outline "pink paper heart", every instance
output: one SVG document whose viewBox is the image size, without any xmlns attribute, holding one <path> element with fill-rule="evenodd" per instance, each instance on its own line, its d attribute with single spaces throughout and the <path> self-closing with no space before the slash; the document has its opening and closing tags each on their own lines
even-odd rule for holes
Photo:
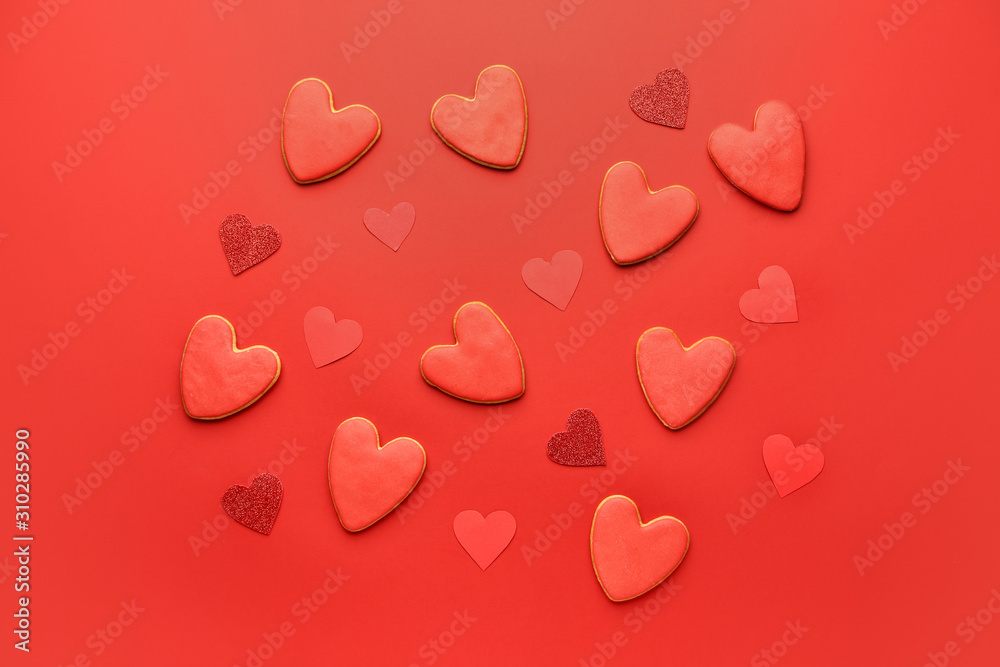
<svg viewBox="0 0 1000 667">
<path fill-rule="evenodd" d="M 528 288 L 560 310 L 565 310 L 574 294 L 581 278 L 583 267 L 583 258 L 574 250 L 564 250 L 554 254 L 551 263 L 539 258 L 531 259 L 522 266 L 522 279 Z"/>
<path fill-rule="evenodd" d="M 794 288 L 790 276 L 784 268 L 775 265 L 767 267 L 761 272 L 758 281 L 759 289 L 750 289 L 742 295 L 739 305 L 741 313 L 748 320 L 765 324 L 798 322 L 798 318 Z"/>
<path fill-rule="evenodd" d="M 513 516 L 505 511 L 495 511 L 485 518 L 476 510 L 464 510 L 455 517 L 453 526 L 456 537 L 462 546 L 484 571 L 488 568 L 509 544 L 516 531 L 516 522 Z"/>
<path fill-rule="evenodd" d="M 398 204 L 388 213 L 378 208 L 371 208 L 366 211 L 363 218 L 365 227 L 378 239 L 396 252 L 412 229 L 415 219 L 415 208 L 409 202 L 403 202 Z"/>
<path fill-rule="evenodd" d="M 355 350 L 362 343 L 363 333 L 360 324 L 355 321 L 345 319 L 336 321 L 333 313 L 325 307 L 317 306 L 312 308 L 306 313 L 303 324 L 306 341 L 315 367 L 319 368 L 346 356 Z"/>
<path fill-rule="evenodd" d="M 768 437 L 763 444 L 763 457 L 770 476 L 780 496 L 784 497 L 797 490 L 817 477 L 823 468 L 825 460 L 822 451 L 813 444 L 805 444 L 795 447 L 792 440 L 781 434 Z"/>
</svg>

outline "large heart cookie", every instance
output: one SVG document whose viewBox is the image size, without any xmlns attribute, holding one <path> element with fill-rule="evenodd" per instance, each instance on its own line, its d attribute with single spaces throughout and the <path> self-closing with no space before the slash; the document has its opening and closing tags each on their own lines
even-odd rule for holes
<svg viewBox="0 0 1000 667">
<path fill-rule="evenodd" d="M 483 302 L 469 302 L 459 308 L 454 319 L 455 344 L 434 346 L 428 349 L 420 360 L 421 374 L 429 384 L 454 397 L 477 403 L 501 403 L 521 397 L 525 389 L 525 380 L 522 360 L 517 346 L 510 332 L 496 314 Z"/>
<path fill-rule="evenodd" d="M 423 474 L 426 463 L 426 453 L 422 446 L 412 438 L 400 437 L 380 446 L 376 426 L 365 418 L 355 417 L 346 420 L 338 426 L 332 441 L 329 460 L 329 482 L 334 506 L 341 523 L 347 531 L 357 532 L 369 527 L 387 515 L 405 499 L 416 486 Z"/>
<path fill-rule="evenodd" d="M 241 214 L 231 214 L 225 218 L 220 226 L 220 239 L 224 252 L 233 274 L 236 275 L 261 262 L 279 249 L 281 244 L 281 235 L 273 226 L 266 224 L 253 226 L 248 218 Z"/>
<path fill-rule="evenodd" d="M 601 587 L 612 601 L 623 601 L 633 599 L 651 590 L 667 578 L 678 566 L 686 555 L 690 540 L 689 532 L 681 521 L 671 516 L 661 516 L 646 523 L 642 523 L 638 508 L 632 500 L 622 495 L 614 495 L 604 499 L 596 509 L 591 532 L 591 552 L 594 569 Z"/>
<path fill-rule="evenodd" d="M 221 501 L 224 510 L 234 521 L 266 536 L 270 533 L 279 510 L 283 495 L 282 485 L 279 478 L 269 473 L 264 473 L 255 477 L 250 487 L 239 485 L 233 485 L 224 494 Z"/>
<path fill-rule="evenodd" d="M 716 129 L 709 138 L 708 149 L 711 159 L 733 185 L 744 193 L 762 203 L 781 211 L 794 211 L 801 203 L 805 171 L 805 142 L 802 123 L 794 107 L 783 101 L 770 101 L 758 107 L 752 131 L 734 124 L 725 124 Z"/>
<path fill-rule="evenodd" d="M 318 182 L 329 178 L 347 169 L 371 148 L 380 136 L 381 128 L 379 117 L 368 107 L 355 104 L 339 110 L 334 107 L 332 92 L 324 81 L 314 78 L 307 78 L 296 83 L 292 88 L 286 101 L 282 118 L 281 146 L 286 167 L 294 180 L 302 184 Z"/>
<path fill-rule="evenodd" d="M 513 169 L 518 165 L 523 154 L 527 133 L 527 110 L 524 92 L 520 79 L 512 68 L 496 65 L 484 69 L 477 79 L 474 97 L 468 98 L 453 94 L 445 95 L 437 100 L 431 110 L 431 124 L 434 130 L 445 143 L 460 154 L 480 164 L 499 169 Z"/>
<path fill-rule="evenodd" d="M 182 403 L 186 413 L 192 418 L 204 420 L 220 419 L 240 411 L 257 401 L 276 381 L 280 373 L 280 359 L 274 351 L 258 344 L 241 350 L 236 347 L 236 333 L 230 322 L 221 316 L 209 315 L 196 322 L 190 333 L 183 352 L 180 375 Z"/>
<path fill-rule="evenodd" d="M 675 185 L 656 191 L 649 189 L 645 174 L 639 165 L 627 161 L 614 164 L 606 173 L 602 186 L 599 204 L 599 220 L 604 243 L 612 259 L 620 265 L 634 264 L 651 258 L 673 245 L 690 228 L 697 218 L 699 210 L 698 200 L 692 191 L 683 186 Z"/>
<path fill-rule="evenodd" d="M 637 343 L 636 356 L 639 380 L 649 405 L 663 424 L 674 430 L 684 427 L 703 413 L 716 399 L 728 381 L 736 362 L 735 350 L 728 341 L 717 337 L 707 337 L 688 347 L 684 347 L 675 333 L 668 328 L 657 327 L 648 330 L 641 335 Z"/>
</svg>

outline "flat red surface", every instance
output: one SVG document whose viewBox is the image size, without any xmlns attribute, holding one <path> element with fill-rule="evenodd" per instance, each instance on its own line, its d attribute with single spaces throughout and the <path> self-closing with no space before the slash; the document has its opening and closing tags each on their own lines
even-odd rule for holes
<svg viewBox="0 0 1000 667">
<path fill-rule="evenodd" d="M 4 188 L 0 273 L 5 290 L 0 476 L 0 594 L 4 665 L 764 665 L 878 665 L 995 664 L 1000 651 L 998 547 L 997 348 L 997 92 L 996 2 L 908 2 L 885 39 L 878 24 L 894 16 L 893 2 L 585 2 L 552 28 L 557 2 L 241 3 L 222 15 L 211 0 L 164 3 L 12 0 L 3 4 Z M 359 535 L 337 524 L 325 466 L 335 426 L 353 415 L 372 419 L 384 440 L 410 436 L 426 447 L 429 465 L 416 499 Z M 710 131 L 728 121 L 750 126 L 757 106 L 772 98 L 804 106 L 808 169 L 802 207 L 779 214 L 728 188 L 705 150 Z M 178 373 L 182 348 L 193 322 L 209 313 L 246 323 L 239 345 L 267 344 L 282 356 L 282 377 L 258 404 L 220 423 L 195 422 L 180 411 Z M 660 591 L 620 605 L 607 600 L 594 576 L 587 541 L 598 500 L 615 492 L 634 498 L 644 517 L 675 515 L 690 528 L 691 551 Z M 365 104 L 382 118 L 383 137 L 356 165 L 328 182 L 300 187 L 288 176 L 273 128 L 291 84 L 307 76 L 327 80 L 339 105 Z M 451 317 L 460 302 L 488 302 L 513 332 L 525 361 L 527 393 L 501 408 L 463 403 L 426 385 L 417 362 L 430 345 L 451 342 Z M 604 171 L 622 159 L 642 164 L 654 189 L 683 184 L 701 199 L 699 220 L 660 262 L 625 268 L 613 264 L 601 243 L 596 206 Z M 687 344 L 710 335 L 728 338 L 741 351 L 731 382 L 702 418 L 677 433 L 663 427 L 644 401 L 635 373 L 634 342 L 653 325 L 674 328 Z M 445 147 L 429 126 L 429 109 L 443 93 L 471 94 L 477 72 L 493 63 L 512 66 L 525 84 L 530 126 L 523 161 L 512 173 L 480 167 Z M 684 131 L 642 122 L 628 108 L 629 94 L 688 49 L 691 104 Z M 827 465 L 815 481 L 785 498 L 765 498 L 762 442 L 778 432 L 800 444 L 821 438 Z M 285 498 L 270 537 L 222 521 L 221 494 L 268 467 L 282 478 Z M 788 269 L 799 297 L 799 323 L 759 327 L 742 319 L 738 299 L 772 263 Z M 546 441 L 581 406 L 593 410 L 602 425 L 609 468 L 568 468 L 547 459 Z M 465 509 L 510 511 L 518 523 L 513 542 L 484 573 L 457 542 L 452 519 Z M 306 310 L 319 304 L 363 325 L 364 341 L 352 355 L 318 370 L 312 365 L 301 327 Z M 217 228 L 234 211 L 281 230 L 281 250 L 237 278 L 230 274 Z M 522 285 L 521 265 L 564 249 L 578 250 L 586 263 L 579 289 L 563 313 Z M 14 649 L 14 534 L 30 534 L 30 656 Z M 395 254 L 361 224 L 365 209 L 412 202 L 417 224 Z M 13 466 L 17 428 L 31 429 L 30 530 L 15 530 Z M 392 18 L 348 61 L 341 48 L 375 17 Z M 83 141 L 85 155 L 68 171 L 52 167 Z M 52 356 L 37 375 L 21 376 L 36 352 Z M 860 208 L 872 211 L 863 233 L 849 233 Z M 368 366 L 370 385 L 353 388 Z"/>
</svg>

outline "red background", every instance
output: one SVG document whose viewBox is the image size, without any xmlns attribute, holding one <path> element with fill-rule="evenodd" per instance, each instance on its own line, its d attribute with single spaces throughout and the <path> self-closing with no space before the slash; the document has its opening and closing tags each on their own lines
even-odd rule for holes
<svg viewBox="0 0 1000 667">
<path fill-rule="evenodd" d="M 427 642 L 447 632 L 455 611 L 477 619 L 436 665 L 602 664 L 594 644 L 627 637 L 608 664 L 733 665 L 758 660 L 796 620 L 809 629 L 780 659 L 786 665 L 920 664 L 955 641 L 954 665 L 993 665 L 1000 652 L 1000 622 L 964 635 L 958 625 L 984 607 L 1000 580 L 994 527 L 1000 516 L 995 416 L 999 281 L 987 282 L 960 310 L 948 295 L 1000 247 L 995 211 L 998 6 L 993 2 L 925 3 L 885 40 L 878 25 L 893 14 L 892 2 L 585 2 L 553 30 L 545 13 L 558 3 L 410 2 L 348 63 L 340 48 L 386 3 L 241 3 L 221 18 L 210 0 L 150 4 L 119 1 L 69 2 L 20 48 L 2 47 L 6 148 L 0 274 L 5 285 L 3 455 L 12 461 L 16 428 L 32 431 L 32 654 L 1 648 L 4 664 L 68 665 L 81 654 L 94 665 L 239 664 L 287 620 L 296 630 L 264 664 L 429 665 Z M 647 518 L 666 513 L 682 518 L 693 536 L 688 556 L 670 580 L 681 587 L 661 609 L 646 597 L 616 605 L 604 596 L 592 572 L 587 536 L 595 502 L 580 490 L 603 469 L 558 467 L 544 456 L 546 441 L 578 406 L 592 409 L 601 420 L 609 459 L 626 450 L 638 459 L 606 492 L 632 496 Z M 484 424 L 491 409 L 455 400 L 427 386 L 418 373 L 418 356 L 430 345 L 450 342 L 452 306 L 422 331 L 409 319 L 455 278 L 464 286 L 460 301 L 485 300 L 505 320 L 520 346 L 527 372 L 527 394 L 502 408 L 508 421 L 468 461 L 452 447 Z M 239 345 L 266 344 L 282 355 L 282 378 L 256 406 L 220 423 L 196 423 L 177 410 L 131 452 L 120 438 L 154 414 L 157 399 L 179 400 L 178 367 L 188 329 L 203 314 L 245 319 L 275 289 L 286 299 Z M 325 477 L 328 448 L 336 424 L 356 414 L 373 420 L 385 439 L 411 435 L 429 451 L 424 505 L 404 523 L 393 515 L 358 535 L 337 524 Z M 294 82 L 311 75 L 328 81 L 338 104 L 363 103 L 380 114 L 384 132 L 372 151 L 346 172 L 318 185 L 296 186 L 283 166 L 276 138 L 249 162 L 240 145 L 263 128 Z M 730 190 L 704 149 L 710 131 L 726 121 L 749 125 L 759 103 L 775 98 L 806 105 L 814 89 L 828 93 L 805 120 L 808 159 L 804 202 L 794 214 L 778 213 Z M 595 210 L 602 176 L 619 159 L 639 162 L 654 188 L 683 183 L 701 198 L 700 218 L 631 299 L 615 284 L 647 273 L 613 265 L 601 243 Z M 634 341 L 651 326 L 670 326 L 688 343 L 712 334 L 742 345 L 737 368 L 717 403 L 682 432 L 665 430 L 644 402 L 634 367 Z M 429 108 L 444 93 L 470 94 L 480 68 L 510 64 L 523 79 L 529 106 L 529 136 L 522 164 L 509 174 L 477 166 L 446 148 L 429 128 Z M 784 499 L 770 499 L 735 535 L 726 519 L 767 480 L 760 445 L 774 432 L 804 443 L 828 417 L 843 426 L 824 448 L 827 466 L 814 482 Z M 272 534 L 266 538 L 237 525 L 206 534 L 226 487 L 257 474 L 292 440 L 305 449 L 280 472 L 286 495 Z M 649 81 L 700 35 L 707 47 L 684 66 L 692 91 L 687 128 L 679 131 L 643 122 L 626 105 L 632 87 Z M 769 264 L 784 265 L 796 284 L 801 322 L 758 329 L 741 318 L 737 301 Z M 464 509 L 511 511 L 519 525 L 511 546 L 483 573 L 454 540 L 452 518 Z M 313 369 L 302 335 L 302 317 L 315 304 L 362 323 L 366 337 L 358 351 L 328 367 Z M 217 226 L 232 211 L 282 231 L 282 249 L 244 274 L 233 278 L 220 249 Z M 526 290 L 519 276 L 523 262 L 568 248 L 584 255 L 584 278 L 565 313 Z M 364 209 L 413 202 L 417 225 L 395 254 L 361 225 Z M 415 339 L 359 397 L 349 380 L 403 331 Z M 853 559 L 906 511 L 917 521 L 862 577 Z M 510 219 L 566 168 L 573 183 L 518 234 Z M 23 382 L 17 370 L 70 321 L 81 329 L 38 376 Z M 105 118 L 115 127 L 60 183 L 51 166 Z M 575 501 L 585 512 L 530 566 L 521 551 Z M 911 360 L 894 371 L 887 357 L 941 308 L 949 319 Z M 241 171 L 187 224 L 178 209 L 232 159 Z M 843 229 L 898 178 L 906 191 L 853 243 Z M 563 364 L 556 350 L 608 298 L 618 311 Z M 290 610 L 322 584 L 328 567 L 351 577 L 305 624 Z M 88 323 L 79 307 L 123 267 L 135 279 Z M 959 459 L 971 469 L 924 513 L 912 500 Z M 960 137 L 914 182 L 904 165 L 949 127 Z M 170 74 L 124 119 L 115 100 L 141 83 L 148 65 Z M 340 246 L 296 289 L 283 278 L 327 237 Z M 65 497 L 117 450 L 122 463 L 69 513 Z M 96 656 L 96 637 L 132 599 L 145 611 Z M 417 140 L 435 149 L 393 192 L 385 180 Z M 593 162 L 572 157 L 616 117 L 627 126 Z M 17 32 L 40 5 L 17 0 L 0 10 L 2 32 Z M 0 598 L 7 627 L 14 609 L 13 574 L 5 568 Z M 2 496 L 13 506 L 13 468 L 3 463 Z M 456 470 L 439 489 L 429 479 L 447 460 Z M 636 610 L 657 609 L 636 633 Z M 215 537 L 195 554 L 190 538 Z"/>
</svg>

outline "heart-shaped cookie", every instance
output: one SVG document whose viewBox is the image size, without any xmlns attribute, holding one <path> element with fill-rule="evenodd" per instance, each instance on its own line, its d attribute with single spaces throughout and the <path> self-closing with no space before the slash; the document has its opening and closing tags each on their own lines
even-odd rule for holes
<svg viewBox="0 0 1000 667">
<path fill-rule="evenodd" d="M 378 116 L 366 106 L 355 104 L 339 110 L 334 107 L 332 91 L 323 80 L 308 78 L 297 82 L 292 88 L 285 103 L 282 119 L 281 144 L 284 161 L 291 176 L 297 183 L 304 184 L 322 181 L 340 173 L 352 165 L 372 147 L 380 136 L 381 126 Z"/>
<path fill-rule="evenodd" d="M 422 446 L 412 438 L 400 437 L 380 446 L 376 426 L 367 419 L 355 417 L 346 420 L 339 425 L 332 440 L 328 469 L 331 494 L 336 512 L 343 527 L 348 531 L 357 532 L 369 527 L 387 515 L 409 495 L 421 478 L 426 464 L 426 453 Z"/>
<path fill-rule="evenodd" d="M 823 469 L 825 458 L 822 451 L 813 444 L 804 444 L 796 447 L 788 437 L 780 434 L 768 437 L 763 444 L 763 456 L 766 468 L 780 496 L 785 497 L 816 478 Z"/>
<path fill-rule="evenodd" d="M 330 309 L 317 305 L 306 312 L 303 325 L 306 341 L 315 367 L 318 368 L 342 358 L 354 351 L 362 343 L 363 333 L 361 326 L 355 321 L 347 319 L 337 321 Z"/>
<path fill-rule="evenodd" d="M 612 259 L 620 265 L 630 265 L 652 258 L 674 244 L 690 228 L 697 218 L 699 210 L 698 200 L 692 191 L 683 186 L 675 185 L 656 191 L 650 190 L 645 174 L 640 166 L 626 160 L 613 165 L 606 174 L 602 186 L 599 203 L 599 222 L 604 243 Z"/>
<path fill-rule="evenodd" d="M 277 229 L 267 224 L 253 226 L 248 218 L 241 214 L 231 214 L 224 219 L 219 229 L 220 239 L 226 257 L 234 276 L 261 262 L 279 249 L 281 244 L 281 236 Z"/>
<path fill-rule="evenodd" d="M 690 96 L 690 85 L 688 79 L 680 69 L 670 68 L 658 72 L 653 84 L 640 85 L 633 90 L 629 102 L 631 109 L 645 121 L 679 129 L 685 128 Z"/>
<path fill-rule="evenodd" d="M 363 219 L 365 227 L 384 244 L 393 250 L 397 251 L 412 229 L 415 219 L 415 208 L 409 202 L 402 202 L 393 207 L 392 211 L 388 213 L 378 208 L 369 208 L 364 214 Z"/>
<path fill-rule="evenodd" d="M 526 286 L 532 291 L 561 310 L 565 311 L 578 286 L 583 271 L 583 258 L 574 250 L 563 250 L 554 254 L 551 263 L 539 258 L 531 259 L 523 265 L 521 275 Z"/>
<path fill-rule="evenodd" d="M 641 335 L 637 343 L 636 356 L 639 380 L 648 403 L 661 422 L 669 428 L 675 430 L 682 428 L 700 416 L 716 399 L 726 384 L 735 366 L 736 356 L 733 346 L 726 340 L 716 337 L 707 337 L 688 347 L 684 347 L 677 335 L 669 328 L 657 327 L 648 330 Z"/>
<path fill-rule="evenodd" d="M 619 494 L 604 499 L 596 509 L 591 532 L 591 552 L 594 569 L 601 587 L 612 601 L 623 601 L 635 598 L 651 590 L 667 578 L 679 565 L 687 553 L 690 540 L 689 532 L 683 522 L 671 516 L 660 516 L 646 523 L 642 522 L 638 508 L 630 498 Z"/>
<path fill-rule="evenodd" d="M 488 568 L 510 543 L 516 531 L 516 521 L 510 513 L 502 510 L 492 512 L 486 519 L 476 510 L 466 510 L 459 513 L 454 519 L 453 528 L 459 542 L 484 572 Z"/>
<path fill-rule="evenodd" d="M 553 435 L 547 443 L 547 456 L 556 463 L 569 466 L 602 466 L 607 464 L 600 425 L 594 413 L 587 409 L 576 409 L 566 421 L 567 430 Z"/>
<path fill-rule="evenodd" d="M 768 101 L 757 110 L 752 131 L 734 124 L 724 124 L 713 132 L 708 141 L 708 150 L 712 160 L 729 181 L 737 188 L 755 200 L 781 211 L 794 211 L 801 203 L 805 172 L 805 141 L 801 119 L 794 107 L 783 101 Z"/>
<path fill-rule="evenodd" d="M 257 345 L 242 349 L 236 348 L 236 332 L 229 321 L 219 315 L 210 315 L 197 320 L 189 335 L 182 357 L 180 376 L 182 404 L 189 417 L 202 420 L 217 420 L 240 411 L 257 401 L 276 381 L 280 373 L 280 360 L 276 352 L 265 346 Z"/>
<path fill-rule="evenodd" d="M 269 473 L 263 473 L 254 478 L 250 487 L 239 485 L 233 485 L 226 491 L 221 500 L 224 511 L 235 521 L 255 531 L 265 535 L 270 533 L 279 510 L 283 495 L 282 485 L 279 478 Z"/>
<path fill-rule="evenodd" d="M 496 314 L 483 302 L 469 302 L 459 308 L 454 319 L 455 344 L 430 347 L 423 355 L 420 363 L 421 373 L 427 383 L 449 395 L 471 402 L 492 404 L 506 402 L 520 397 L 525 391 L 524 368 L 518 348 L 510 332 Z"/>
<path fill-rule="evenodd" d="M 523 88 L 519 77 L 509 66 L 495 65 L 482 70 L 477 79 L 474 97 L 468 98 L 453 94 L 445 95 L 437 100 L 431 110 L 431 125 L 440 138 L 451 148 L 468 159 L 485 166 L 507 170 L 515 168 L 519 163 L 523 154 L 527 135 L 527 107 Z"/>
</svg>

